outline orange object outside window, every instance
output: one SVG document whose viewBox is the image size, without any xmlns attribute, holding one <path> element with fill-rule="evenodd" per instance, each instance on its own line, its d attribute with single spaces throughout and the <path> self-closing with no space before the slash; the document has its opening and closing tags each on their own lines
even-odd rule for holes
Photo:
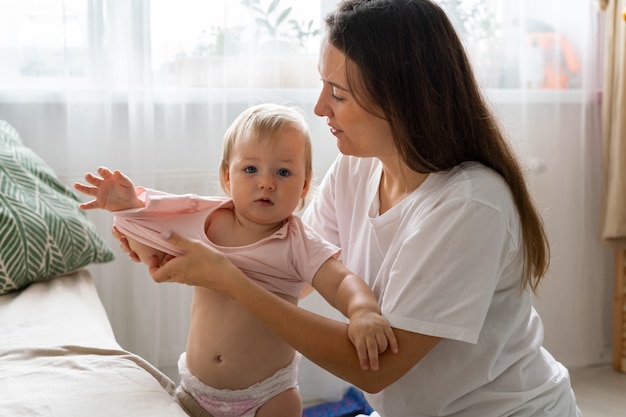
<svg viewBox="0 0 626 417">
<path fill-rule="evenodd" d="M 543 64 L 544 78 L 540 85 L 540 88 L 549 89 L 563 89 L 567 88 L 570 74 L 578 73 L 580 69 L 579 61 L 575 51 L 570 42 L 563 35 L 553 32 L 533 32 L 527 34 L 527 40 L 528 46 L 539 48 L 542 52 L 543 58 Z"/>
</svg>

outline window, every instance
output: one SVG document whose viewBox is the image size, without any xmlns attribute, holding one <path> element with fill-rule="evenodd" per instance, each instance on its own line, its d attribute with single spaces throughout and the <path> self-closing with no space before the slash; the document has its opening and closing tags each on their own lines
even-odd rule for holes
<svg viewBox="0 0 626 417">
<path fill-rule="evenodd" d="M 11 86 L 33 86 L 44 85 L 60 78 L 79 80 L 88 76 L 89 70 L 90 41 L 89 36 L 88 5 L 86 0 L 68 0 L 61 2 L 54 2 L 33 0 L 13 1 L 1 0 L 0 29 L 0 77 Z"/>
<path fill-rule="evenodd" d="M 537 0 L 514 1 L 506 0 L 436 0 L 448 13 L 465 43 L 485 87 L 495 89 L 577 89 L 581 87 L 581 59 L 580 52 L 583 48 L 585 40 L 582 36 L 581 23 L 586 23 L 584 14 L 588 11 L 588 4 L 568 6 L 567 14 L 562 11 L 563 3 Z"/>
<path fill-rule="evenodd" d="M 226 88 L 234 87 L 288 88 L 317 87 L 319 78 L 316 71 L 316 56 L 320 39 L 320 3 L 314 1 L 252 0 L 212 2 L 189 0 L 175 2 L 164 0 L 152 0 L 151 5 L 152 64 L 158 84 L 169 86 Z"/>
<path fill-rule="evenodd" d="M 113 86 L 121 88 L 149 83 L 155 87 L 214 87 L 219 88 L 242 87 L 295 88 L 319 85 L 315 62 L 320 38 L 320 1 L 263 0 L 217 1 L 193 0 L 64 0 L 54 1 L 32 0 L 0 0 L 3 12 L 0 16 L 0 75 L 8 87 L 36 88 L 40 87 Z"/>
<path fill-rule="evenodd" d="M 316 58 L 323 15 L 334 1 L 258 0 L 132 0 L 0 0 L 0 79 L 3 87 L 40 88 L 110 87 L 121 89 L 149 85 L 155 88 L 317 88 Z M 586 40 L 581 25 L 587 24 L 588 5 L 569 3 L 567 13 L 561 12 L 563 2 L 491 0 L 435 0 L 445 8 L 466 44 L 484 87 L 492 89 L 577 89 L 581 87 L 581 63 Z"/>
</svg>

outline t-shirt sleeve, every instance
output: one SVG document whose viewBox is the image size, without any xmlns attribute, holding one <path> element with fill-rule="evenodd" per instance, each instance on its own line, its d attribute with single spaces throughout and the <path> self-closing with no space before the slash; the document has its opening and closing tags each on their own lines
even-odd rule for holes
<svg viewBox="0 0 626 417">
<path fill-rule="evenodd" d="M 144 208 L 124 210 L 115 212 L 114 224 L 119 231 L 125 235 L 155 249 L 177 256 L 184 254 L 177 247 L 168 243 L 160 234 L 166 230 L 178 230 L 180 215 L 196 211 L 203 205 L 198 202 L 205 202 L 201 198 L 194 194 L 177 195 L 149 189 L 137 187 L 138 196 L 144 203 Z"/>
<path fill-rule="evenodd" d="M 382 313 L 394 327 L 428 335 L 476 343 L 491 303 L 492 298 L 506 267 L 519 252 L 518 239 L 511 235 L 511 228 L 506 218 L 498 210 L 475 201 L 456 200 L 442 204 L 426 217 L 416 232 L 403 242 L 390 274 L 388 283 L 381 300 Z M 520 285 L 517 277 L 511 285 Z"/>
<path fill-rule="evenodd" d="M 299 218 L 293 217 L 290 226 L 290 230 L 292 242 L 291 247 L 291 262 L 298 276 L 308 283 L 312 283 L 313 278 L 319 269 L 326 261 L 332 257 L 338 257 L 340 250 L 338 247 L 324 239 L 310 227 L 302 222 Z"/>
</svg>

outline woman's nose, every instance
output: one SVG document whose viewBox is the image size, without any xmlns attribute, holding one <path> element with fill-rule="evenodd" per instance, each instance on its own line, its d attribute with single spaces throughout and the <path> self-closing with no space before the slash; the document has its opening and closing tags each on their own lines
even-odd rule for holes
<svg viewBox="0 0 626 417">
<path fill-rule="evenodd" d="M 316 115 L 322 117 L 329 117 L 330 115 L 330 108 L 325 102 L 323 96 L 324 90 L 322 90 L 319 95 L 317 100 L 314 106 L 313 110 Z"/>
<path fill-rule="evenodd" d="M 324 117 L 324 115 L 322 112 L 322 106 L 320 102 L 321 98 L 322 97 L 318 97 L 318 99 L 315 104 L 313 110 L 316 115 L 322 117 Z"/>
</svg>

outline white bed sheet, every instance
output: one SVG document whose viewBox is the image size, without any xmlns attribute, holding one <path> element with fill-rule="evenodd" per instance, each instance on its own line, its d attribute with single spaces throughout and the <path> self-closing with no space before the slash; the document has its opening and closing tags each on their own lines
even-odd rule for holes
<svg viewBox="0 0 626 417">
<path fill-rule="evenodd" d="M 13 417 L 25 416 L 94 417 L 108 416 L 150 417 L 169 416 L 188 417 L 173 397 L 174 385 L 170 379 L 142 358 L 122 349 L 117 342 L 89 272 L 83 269 L 72 274 L 33 284 L 21 291 L 0 296 L 0 416 Z"/>
</svg>

